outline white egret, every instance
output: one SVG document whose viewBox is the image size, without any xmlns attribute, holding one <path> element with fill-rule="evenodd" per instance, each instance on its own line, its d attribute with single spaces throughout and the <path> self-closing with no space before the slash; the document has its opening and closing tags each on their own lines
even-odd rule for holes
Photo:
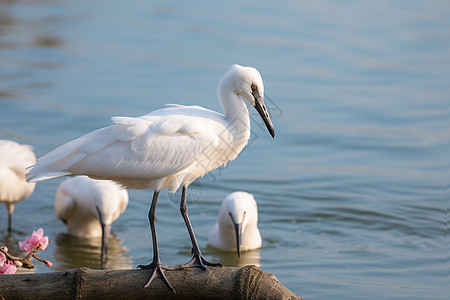
<svg viewBox="0 0 450 300">
<path fill-rule="evenodd" d="M 257 204 L 252 194 L 245 192 L 239 191 L 229 194 L 223 201 L 219 211 L 218 220 L 211 232 L 209 238 L 208 243 L 215 248 L 226 251 L 237 251 L 238 256 L 240 256 L 240 252 L 260 248 L 262 244 L 260 232 L 257 226 L 258 218 Z"/>
<path fill-rule="evenodd" d="M 260 74 L 255 68 L 233 65 L 223 76 L 219 83 L 217 92 L 224 114 L 197 106 L 172 105 L 140 117 L 113 117 L 113 125 L 94 131 L 61 146 L 39 159 L 36 165 L 32 167 L 27 176 L 30 182 L 39 181 L 61 176 L 80 175 L 87 175 L 92 178 L 114 180 L 128 189 L 153 189 L 154 193 L 148 216 L 152 234 L 153 252 L 153 261 L 148 265 L 140 265 L 139 268 L 152 269 L 151 277 L 145 287 L 149 286 L 153 279 L 157 277 L 161 278 L 172 291 L 174 291 L 164 274 L 163 267 L 159 258 L 155 225 L 156 217 L 155 211 L 160 190 L 168 188 L 173 192 L 182 187 L 180 210 L 190 236 L 193 249 L 193 258 L 181 267 L 199 267 L 205 270 L 207 265 L 220 265 L 205 260 L 198 246 L 188 215 L 186 203 L 186 189 L 197 178 L 236 158 L 247 143 L 250 136 L 250 117 L 244 99 L 257 109 L 270 133 L 274 138 L 274 129 L 264 102 L 264 85 Z"/>
<path fill-rule="evenodd" d="M 68 233 L 72 235 L 87 238 L 102 237 L 101 251 L 102 255 L 106 254 L 107 250 L 110 232 L 111 224 L 118 219 L 121 214 L 125 211 L 129 201 L 128 192 L 115 182 L 108 180 L 98 180 L 92 179 L 86 176 L 75 176 L 77 177 L 67 179 L 59 185 L 56 194 L 54 207 L 56 216 L 60 219 L 67 225 Z"/>
<path fill-rule="evenodd" d="M 4 203 L 8 212 L 8 231 L 11 231 L 11 221 L 15 206 L 15 203 L 29 197 L 33 192 L 35 188 L 35 183 L 27 183 L 25 179 L 26 167 L 32 164 L 36 163 L 36 157 L 31 146 L 27 145 L 19 144 L 17 142 L 9 140 L 0 140 L 0 202 Z"/>
</svg>

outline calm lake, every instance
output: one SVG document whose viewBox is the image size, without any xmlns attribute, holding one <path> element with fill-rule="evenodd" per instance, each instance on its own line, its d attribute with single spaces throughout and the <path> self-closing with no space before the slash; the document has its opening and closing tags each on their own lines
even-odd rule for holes
<svg viewBox="0 0 450 300">
<path fill-rule="evenodd" d="M 196 181 L 189 191 L 188 205 L 190 217 L 201 248 L 207 259 L 231 266 L 254 264 L 273 274 L 293 292 L 306 299 L 447 299 L 449 292 L 447 277 L 447 223 L 450 137 L 449 106 L 450 1 L 225 1 L 104 1 L 13 0 L 0 2 L 0 138 L 32 145 L 38 157 L 66 142 L 111 123 L 110 116 L 140 116 L 171 103 L 202 106 L 221 112 L 216 95 L 217 82 L 233 63 L 257 67 L 264 79 L 267 103 L 277 135 L 272 139 L 255 111 L 251 108 L 252 136 L 248 145 L 236 160 Z M 36 261 L 37 273 L 83 266 L 108 269 L 131 268 L 151 262 L 152 253 L 147 214 L 152 195 L 151 191 L 129 191 L 130 202 L 126 211 L 113 225 L 108 262 L 102 266 L 99 257 L 100 241 L 68 237 L 64 223 L 55 218 L 53 206 L 55 192 L 62 178 L 38 183 L 35 192 L 27 199 L 17 204 L 13 219 L 13 232 L 8 236 L 6 209 L 0 208 L 0 244 L 19 254 L 17 243 L 41 226 L 53 242 L 40 256 L 54 262 L 52 270 Z M 235 253 L 220 252 L 207 246 L 208 235 L 216 221 L 220 203 L 227 194 L 238 190 L 252 192 L 258 204 L 263 247 L 238 257 Z M 174 195 L 162 190 L 157 210 L 157 228 L 161 260 L 165 265 L 174 266 L 189 261 L 191 244 L 178 208 L 179 192 Z"/>
</svg>

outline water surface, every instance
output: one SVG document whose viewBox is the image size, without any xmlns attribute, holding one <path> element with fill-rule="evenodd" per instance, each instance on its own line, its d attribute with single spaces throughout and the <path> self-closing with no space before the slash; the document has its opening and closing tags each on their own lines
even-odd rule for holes
<svg viewBox="0 0 450 300">
<path fill-rule="evenodd" d="M 264 79 L 268 105 L 276 131 L 275 140 L 270 137 L 255 111 L 251 109 L 252 135 L 249 145 L 235 161 L 197 181 L 189 194 L 189 213 L 200 245 L 207 259 L 233 266 L 256 264 L 274 275 L 290 289 L 306 299 L 447 299 L 447 258 L 448 156 L 450 129 L 448 116 L 449 74 L 450 4 L 446 1 L 289 1 L 282 3 L 270 1 L 229 1 L 225 3 L 128 1 L 123 3 L 100 1 L 11 1 L 0 3 L 0 137 L 33 145 L 39 157 L 63 143 L 111 123 L 110 116 L 138 116 L 162 107 L 165 103 L 194 104 L 221 111 L 215 92 L 219 78 L 234 62 L 259 68 Z M 14 232 L 8 237 L 6 210 L 0 210 L 0 240 L 13 251 L 18 251 L 16 243 L 41 226 L 54 242 L 41 256 L 54 262 L 53 271 L 85 266 L 93 268 L 132 268 L 151 261 L 151 239 L 146 217 L 151 198 L 151 191 L 130 191 L 131 200 L 127 210 L 113 225 L 109 260 L 103 267 L 98 260 L 99 241 L 78 239 L 65 235 L 65 225 L 55 218 L 53 210 L 54 195 L 61 178 L 39 183 L 31 198 L 17 204 L 13 220 Z M 263 248 L 245 254 L 242 259 L 207 247 L 208 235 L 215 222 L 220 203 L 227 194 L 237 190 L 253 193 L 259 205 L 259 225 L 263 238 Z M 158 235 L 162 262 L 173 267 L 190 259 L 190 241 L 178 208 L 178 195 L 163 191 L 158 206 Z M 48 268 L 36 263 L 36 272 L 48 272 Z"/>
</svg>

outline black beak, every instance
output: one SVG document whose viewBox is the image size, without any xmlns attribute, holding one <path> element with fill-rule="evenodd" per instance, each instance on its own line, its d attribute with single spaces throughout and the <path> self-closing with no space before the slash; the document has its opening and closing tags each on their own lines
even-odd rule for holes
<svg viewBox="0 0 450 300">
<path fill-rule="evenodd" d="M 235 228 L 236 240 L 236 245 L 238 257 L 240 257 L 241 240 L 242 228 L 242 224 L 236 224 L 236 223 L 234 224 Z"/>
<path fill-rule="evenodd" d="M 271 120 L 267 110 L 265 104 L 263 97 L 259 95 L 258 91 L 256 90 L 257 89 L 253 90 L 252 94 L 255 100 L 255 108 L 258 112 L 263 120 L 269 132 L 274 139 L 275 134 L 274 127 Z"/>
<path fill-rule="evenodd" d="M 97 209 L 99 219 L 102 231 L 102 235 L 101 252 L 101 257 L 103 258 L 105 254 L 106 256 L 108 245 L 111 225 L 110 224 L 106 225 L 104 221 L 104 218 L 98 207 L 96 207 Z"/>
<path fill-rule="evenodd" d="M 108 247 L 109 241 L 110 231 L 111 225 L 104 225 L 103 223 L 102 228 L 102 241 L 101 250 L 102 256 L 105 255 L 106 255 Z"/>
</svg>

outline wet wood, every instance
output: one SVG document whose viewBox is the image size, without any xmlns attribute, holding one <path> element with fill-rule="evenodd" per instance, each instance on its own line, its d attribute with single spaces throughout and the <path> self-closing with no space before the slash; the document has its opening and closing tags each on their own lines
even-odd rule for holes
<svg viewBox="0 0 450 300">
<path fill-rule="evenodd" d="M 254 266 L 246 266 L 242 268 L 222 267 L 208 267 L 206 271 L 196 268 L 166 270 L 165 273 L 175 290 L 175 294 L 158 278 L 154 280 L 148 288 L 143 288 L 150 276 L 150 270 L 135 269 L 131 270 L 94 270 L 86 268 L 80 268 L 57 272 L 33 274 L 0 275 L 0 299 L 110 299 L 144 299 L 148 298 L 155 299 L 301 299 L 280 283 L 275 276 L 264 271 Z"/>
</svg>

